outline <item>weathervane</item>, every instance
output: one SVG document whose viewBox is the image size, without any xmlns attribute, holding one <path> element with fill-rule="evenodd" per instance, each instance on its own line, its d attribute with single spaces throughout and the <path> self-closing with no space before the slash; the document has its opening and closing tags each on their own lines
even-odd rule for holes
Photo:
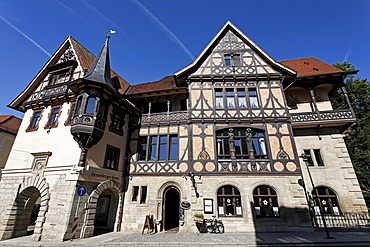
<svg viewBox="0 0 370 247">
<path fill-rule="evenodd" d="M 113 30 L 109 30 L 107 33 L 107 36 L 105 36 L 109 39 L 111 34 L 113 34 L 117 32 Z"/>
</svg>

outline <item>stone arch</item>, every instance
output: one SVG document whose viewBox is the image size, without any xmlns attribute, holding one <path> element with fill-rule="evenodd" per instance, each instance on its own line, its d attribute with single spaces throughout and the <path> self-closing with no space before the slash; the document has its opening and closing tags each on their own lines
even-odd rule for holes
<svg viewBox="0 0 370 247">
<path fill-rule="evenodd" d="M 103 191 L 107 189 L 113 189 L 116 191 L 118 198 L 118 208 L 121 208 L 123 203 L 122 198 L 122 187 L 118 182 L 110 180 L 101 183 L 92 191 L 85 205 L 85 218 L 83 224 L 81 236 L 81 238 L 92 237 L 94 233 L 94 222 L 96 211 L 98 200 Z M 115 228 L 117 228 L 117 224 L 119 215 L 116 215 L 116 224 Z"/>
<path fill-rule="evenodd" d="M 37 176 L 33 177 L 29 177 L 25 178 L 22 184 L 20 184 L 19 189 L 14 202 L 10 210 L 9 209 L 8 217 L 4 217 L 4 225 L 6 225 L 6 228 L 2 237 L 2 239 L 8 239 L 14 237 L 22 236 L 27 234 L 27 229 L 29 217 L 31 216 L 32 208 L 39 196 L 41 200 L 40 209 L 37 217 L 34 232 L 32 239 L 38 242 L 41 238 L 46 213 L 48 209 L 50 197 L 49 188 L 48 182 L 47 184 L 45 177 Z"/>
<path fill-rule="evenodd" d="M 178 183 L 173 181 L 168 181 L 164 183 L 163 183 L 158 190 L 157 194 L 157 198 L 162 199 L 164 191 L 169 187 L 172 186 L 177 187 L 179 190 L 181 195 L 181 199 L 186 199 L 184 188 Z"/>
</svg>

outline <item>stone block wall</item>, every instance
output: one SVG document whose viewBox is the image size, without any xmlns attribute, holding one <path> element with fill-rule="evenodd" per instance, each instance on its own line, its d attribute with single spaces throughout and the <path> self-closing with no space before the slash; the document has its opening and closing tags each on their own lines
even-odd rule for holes
<svg viewBox="0 0 370 247">
<path fill-rule="evenodd" d="M 319 149 L 323 160 L 324 166 L 309 166 L 315 186 L 325 186 L 329 187 L 337 194 L 340 210 L 343 212 L 367 212 L 367 210 L 351 160 L 342 135 L 334 133 L 327 133 L 320 136 L 316 134 L 295 137 L 298 152 L 303 154 L 303 150 L 314 149 Z M 312 188 L 305 164 L 301 158 L 301 166 L 304 179 L 309 190 L 312 190 Z"/>
</svg>

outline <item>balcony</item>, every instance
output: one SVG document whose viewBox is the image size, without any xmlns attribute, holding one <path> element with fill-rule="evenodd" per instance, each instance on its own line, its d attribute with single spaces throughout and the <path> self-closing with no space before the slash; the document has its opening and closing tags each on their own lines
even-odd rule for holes
<svg viewBox="0 0 370 247">
<path fill-rule="evenodd" d="M 161 122 L 169 122 L 176 121 L 187 120 L 189 117 L 187 111 L 178 111 L 174 112 L 166 112 L 147 114 L 143 114 L 142 117 L 142 123 Z"/>
<path fill-rule="evenodd" d="M 62 97 L 64 97 L 68 89 L 67 84 L 58 84 L 58 86 L 49 87 L 40 91 L 34 92 L 32 96 L 27 103 L 31 102 L 35 102 L 42 101 L 46 99 Z M 68 94 L 72 94 L 72 92 L 68 90 Z"/>
<path fill-rule="evenodd" d="M 346 123 L 355 121 L 355 117 L 351 110 L 349 109 L 343 109 L 339 110 L 321 111 L 319 113 L 313 112 L 291 113 L 291 121 L 293 126 L 296 125 L 323 124 L 336 122 L 337 123 Z"/>
</svg>

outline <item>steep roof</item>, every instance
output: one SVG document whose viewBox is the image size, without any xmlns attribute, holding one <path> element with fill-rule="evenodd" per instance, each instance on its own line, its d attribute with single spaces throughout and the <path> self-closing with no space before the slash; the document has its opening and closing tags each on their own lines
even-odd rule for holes
<svg viewBox="0 0 370 247">
<path fill-rule="evenodd" d="M 15 135 L 16 134 L 17 134 L 19 128 L 22 120 L 12 115 L 0 115 L 0 132 L 1 130 L 9 132 Z"/>
<path fill-rule="evenodd" d="M 91 66 L 95 60 L 96 56 L 94 55 L 72 37 L 69 37 L 71 41 L 73 47 L 74 47 L 80 63 L 84 70 L 88 70 Z M 128 82 L 118 75 L 115 71 L 111 70 L 110 71 L 110 75 L 112 78 L 117 76 L 118 79 L 122 89 L 118 90 L 122 95 L 126 90 L 127 90 L 130 85 Z"/>
<path fill-rule="evenodd" d="M 236 34 L 252 49 L 262 57 L 270 64 L 281 71 L 285 71 L 286 73 L 293 76 L 295 75 L 295 71 L 284 65 L 276 61 L 263 50 L 255 43 L 228 20 L 224 25 L 214 37 L 211 41 L 195 60 L 190 64 L 182 69 L 173 74 L 177 77 L 183 75 L 189 71 L 200 65 L 200 64 L 213 48 L 225 34 L 228 30 L 232 30 Z"/>
<path fill-rule="evenodd" d="M 282 64 L 296 71 L 297 71 L 297 77 L 313 76 L 317 75 L 334 73 L 343 72 L 343 71 L 314 57 L 307 57 L 309 58 L 304 58 L 278 61 Z"/>
<path fill-rule="evenodd" d="M 47 67 L 54 65 L 67 49 L 68 49 L 71 45 L 76 54 L 79 65 L 86 71 L 87 71 L 95 60 L 95 56 L 83 46 L 73 38 L 69 36 L 56 51 L 27 86 L 8 106 L 14 109 L 21 110 L 20 107 L 21 105 L 30 95 L 38 86 L 41 80 L 46 76 L 48 72 Z M 110 70 L 111 77 L 117 77 L 121 87 L 118 91 L 122 94 L 127 90 L 130 84 L 112 70 Z"/>
<path fill-rule="evenodd" d="M 177 87 L 175 81 L 174 76 L 170 75 L 165 77 L 158 81 L 151 82 L 139 84 L 131 85 L 126 94 L 135 94 L 149 92 L 160 91 L 165 90 L 176 89 Z"/>
</svg>

